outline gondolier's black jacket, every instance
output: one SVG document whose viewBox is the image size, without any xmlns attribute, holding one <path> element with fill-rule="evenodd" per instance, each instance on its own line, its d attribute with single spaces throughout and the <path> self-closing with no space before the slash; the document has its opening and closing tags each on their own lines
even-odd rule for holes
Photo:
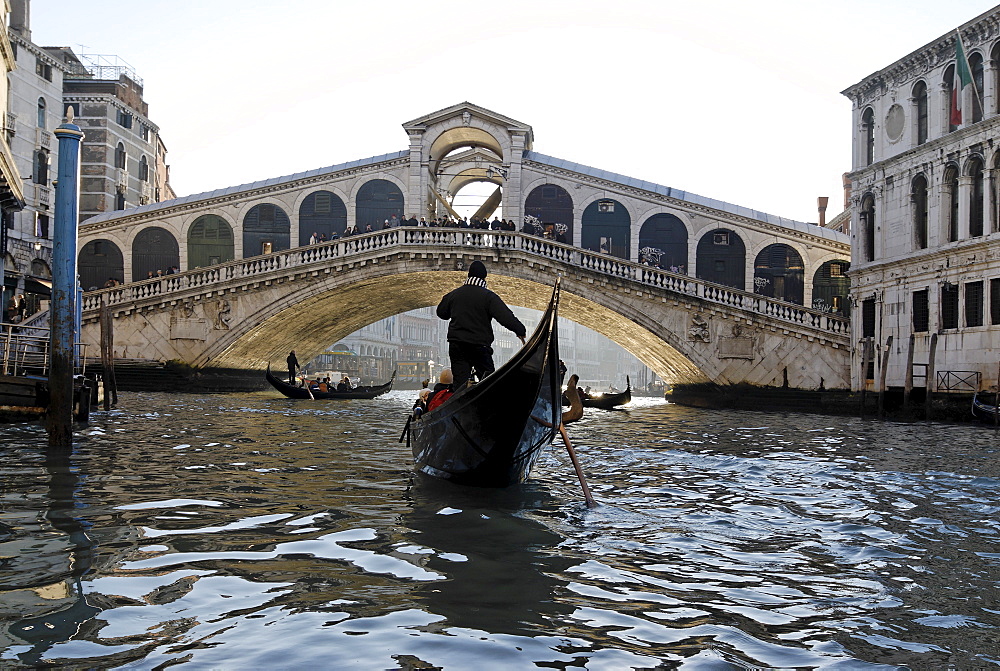
<svg viewBox="0 0 1000 671">
<path fill-rule="evenodd" d="M 494 339 L 492 324 L 493 319 L 519 337 L 525 337 L 527 330 L 498 295 L 484 287 L 473 284 L 465 284 L 443 296 L 437 308 L 437 317 L 450 321 L 447 338 L 448 342 L 461 342 L 482 345 L 491 345 Z"/>
</svg>

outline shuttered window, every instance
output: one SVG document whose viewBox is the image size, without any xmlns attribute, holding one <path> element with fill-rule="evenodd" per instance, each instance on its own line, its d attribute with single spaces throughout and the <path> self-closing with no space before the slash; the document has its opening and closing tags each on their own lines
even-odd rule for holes
<svg viewBox="0 0 1000 671">
<path fill-rule="evenodd" d="M 977 281 L 971 282 L 965 284 L 965 325 L 968 327 L 977 327 L 983 325 L 983 281 Z"/>
<path fill-rule="evenodd" d="M 929 292 L 927 288 L 919 291 L 914 292 L 912 298 L 912 308 L 913 328 L 914 332 L 925 332 L 929 331 Z"/>
</svg>

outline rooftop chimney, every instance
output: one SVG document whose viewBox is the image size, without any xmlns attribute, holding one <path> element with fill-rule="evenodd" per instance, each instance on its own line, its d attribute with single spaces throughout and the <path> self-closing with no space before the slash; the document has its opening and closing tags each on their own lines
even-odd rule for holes
<svg viewBox="0 0 1000 671">
<path fill-rule="evenodd" d="M 818 197 L 818 202 L 819 224 L 820 227 L 825 227 L 826 223 L 826 212 L 828 204 L 829 198 L 827 197 Z"/>
</svg>

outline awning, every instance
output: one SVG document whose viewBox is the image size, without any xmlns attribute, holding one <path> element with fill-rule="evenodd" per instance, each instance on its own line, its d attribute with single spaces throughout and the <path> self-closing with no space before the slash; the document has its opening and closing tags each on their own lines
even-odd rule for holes
<svg viewBox="0 0 1000 671">
<path fill-rule="evenodd" d="M 51 296 L 51 280 L 29 276 L 25 278 L 24 289 L 25 293 L 30 293 L 38 295 Z"/>
</svg>

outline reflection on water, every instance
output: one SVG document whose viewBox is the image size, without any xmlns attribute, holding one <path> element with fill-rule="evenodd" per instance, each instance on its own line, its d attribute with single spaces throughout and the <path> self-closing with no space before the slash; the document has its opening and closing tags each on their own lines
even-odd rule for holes
<svg viewBox="0 0 1000 671">
<path fill-rule="evenodd" d="M 543 456 L 530 483 L 506 490 L 465 489 L 414 475 L 406 448 L 397 442 L 413 392 L 395 392 L 374 401 L 300 402 L 270 396 L 127 395 L 120 410 L 94 414 L 71 458 L 46 460 L 42 429 L 30 425 L 0 426 L 0 665 L 154 669 L 184 663 L 200 668 L 518 669 L 785 668 L 970 668 L 1000 666 L 1000 570 L 998 433 L 976 426 L 878 424 L 848 418 L 693 410 L 639 398 L 624 412 L 591 411 L 570 431 L 601 507 L 586 508 L 568 458 L 558 445 Z"/>
</svg>

